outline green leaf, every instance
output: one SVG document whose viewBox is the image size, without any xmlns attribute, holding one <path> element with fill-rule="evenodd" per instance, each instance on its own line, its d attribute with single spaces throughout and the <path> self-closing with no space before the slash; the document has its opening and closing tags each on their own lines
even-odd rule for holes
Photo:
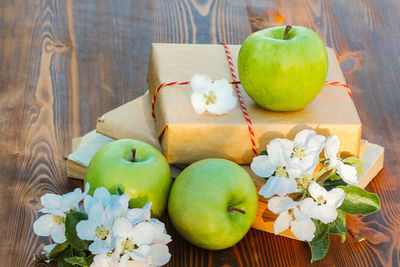
<svg viewBox="0 0 400 267">
<path fill-rule="evenodd" d="M 74 211 L 76 212 L 71 212 L 66 215 L 65 224 L 65 235 L 67 240 L 71 245 L 73 247 L 76 249 L 81 250 L 87 250 L 88 248 L 88 241 L 82 240 L 77 236 L 76 227 L 77 224 L 82 220 L 87 220 L 88 217 L 86 213 Z"/>
<path fill-rule="evenodd" d="M 82 250 L 76 250 L 75 248 L 74 253 L 74 255 L 77 256 L 82 257 L 86 257 L 86 253 Z"/>
<path fill-rule="evenodd" d="M 86 260 L 87 264 L 90 266 L 93 262 L 95 256 L 96 255 L 92 254 L 88 256 L 87 255 Z"/>
<path fill-rule="evenodd" d="M 314 220 L 313 218 L 314 225 L 315 223 L 316 230 L 314 234 L 314 239 L 310 242 L 314 242 L 322 239 L 328 234 L 329 230 L 329 225 L 327 224 L 325 224 L 318 220 Z"/>
<path fill-rule="evenodd" d="M 349 185 L 347 186 L 338 186 L 345 191 L 345 198 L 342 205 L 338 208 L 348 214 L 357 215 L 368 215 L 374 213 L 380 209 L 380 199 L 376 194 L 368 192 L 356 186 Z"/>
<path fill-rule="evenodd" d="M 49 258 L 56 258 L 54 257 L 63 251 L 68 248 L 69 244 L 66 240 L 64 243 L 60 243 L 55 246 L 50 252 L 48 255 Z"/>
<path fill-rule="evenodd" d="M 72 248 L 70 245 L 68 248 L 63 251 L 58 255 L 57 262 L 57 266 L 60 267 L 73 267 L 73 265 L 65 261 L 65 258 L 68 258 L 73 256 L 73 253 Z"/>
<path fill-rule="evenodd" d="M 334 180 L 328 179 L 324 181 L 323 187 L 328 191 L 339 186 L 345 186 L 348 184 L 345 182 L 335 173 L 336 174 L 332 174 L 331 176 L 335 175 L 336 176 L 332 179 Z M 338 180 L 336 177 L 337 175 L 339 178 Z"/>
<path fill-rule="evenodd" d="M 312 258 L 311 259 L 311 263 L 312 263 L 317 260 L 319 260 L 325 257 L 329 248 L 330 240 L 328 235 L 329 229 L 329 225 L 325 224 L 318 220 L 313 220 L 316 227 L 316 230 L 314 234 L 314 239 L 310 242 L 308 242 L 309 245 L 311 249 Z"/>
<path fill-rule="evenodd" d="M 346 233 L 347 232 L 346 225 L 346 216 L 344 212 L 340 210 L 338 210 L 338 215 L 335 221 L 332 222 L 328 224 L 329 226 L 329 233 L 342 235 Z"/>
<path fill-rule="evenodd" d="M 122 195 L 123 193 L 122 189 L 119 187 L 118 186 L 116 191 L 117 195 Z"/>
<path fill-rule="evenodd" d="M 73 265 L 84 266 L 82 267 L 86 267 L 90 266 L 88 265 L 85 257 L 84 257 L 72 256 L 74 257 L 70 257 L 63 259 L 67 262 Z"/>
<path fill-rule="evenodd" d="M 335 172 L 334 173 L 330 175 L 327 179 L 328 180 L 333 181 L 342 180 L 340 176 Z"/>
<path fill-rule="evenodd" d="M 268 152 L 265 150 L 264 150 L 260 152 L 259 155 L 259 156 L 262 155 L 268 155 Z"/>
<path fill-rule="evenodd" d="M 342 160 L 344 163 L 349 164 L 357 168 L 357 174 L 363 174 L 364 172 L 364 161 L 356 157 L 349 157 Z"/>
<path fill-rule="evenodd" d="M 330 243 L 330 240 L 328 235 L 325 235 L 325 237 L 315 242 L 308 242 L 311 249 L 312 258 L 311 259 L 311 263 L 312 263 L 317 260 L 323 259 L 326 255 L 328 251 Z"/>
</svg>

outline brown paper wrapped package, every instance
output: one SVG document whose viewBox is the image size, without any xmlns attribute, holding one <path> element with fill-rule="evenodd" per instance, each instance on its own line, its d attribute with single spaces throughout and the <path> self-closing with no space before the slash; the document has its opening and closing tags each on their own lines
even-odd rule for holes
<svg viewBox="0 0 400 267">
<path fill-rule="evenodd" d="M 221 116 L 214 116 L 207 113 L 199 115 L 193 110 L 190 100 L 191 88 L 189 84 L 185 86 L 171 86 L 162 88 L 157 96 L 155 108 L 156 120 L 156 127 L 163 152 L 169 163 L 179 163 L 188 164 L 202 159 L 215 157 L 228 159 L 241 164 L 249 164 L 254 156 L 252 149 L 248 128 L 239 105 L 228 113 Z M 258 152 L 263 151 L 270 140 L 278 137 L 292 139 L 301 130 L 307 128 L 315 130 L 319 134 L 328 135 L 337 134 L 341 141 L 341 152 L 358 156 L 359 152 L 361 136 L 361 123 L 355 107 L 345 88 L 334 86 L 325 86 L 315 100 L 302 110 L 291 112 L 273 112 L 261 108 L 241 89 L 256 135 L 256 145 Z M 231 76 L 223 47 L 219 45 L 163 44 L 152 44 L 148 74 L 149 96 L 152 97 L 156 88 L 163 82 L 182 82 L 189 81 L 194 74 L 205 74 L 214 80 L 224 78 L 231 81 Z M 329 63 L 328 81 L 345 82 L 342 72 L 333 50 L 328 47 Z M 232 44 L 229 48 L 233 57 L 233 62 L 237 62 L 237 58 L 240 46 Z"/>
</svg>

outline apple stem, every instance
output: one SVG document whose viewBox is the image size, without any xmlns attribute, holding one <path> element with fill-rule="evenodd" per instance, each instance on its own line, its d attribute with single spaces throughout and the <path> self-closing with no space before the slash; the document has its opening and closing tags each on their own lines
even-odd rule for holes
<svg viewBox="0 0 400 267">
<path fill-rule="evenodd" d="M 136 161 L 135 156 L 136 158 L 136 149 L 134 148 L 132 148 L 132 162 L 135 162 Z"/>
<path fill-rule="evenodd" d="M 246 213 L 244 210 L 230 206 L 228 207 L 228 211 L 236 211 L 241 213 L 244 214 Z"/>
<path fill-rule="evenodd" d="M 284 33 L 283 40 L 286 40 L 288 34 L 292 27 L 292 25 L 286 25 L 286 28 Z"/>
</svg>

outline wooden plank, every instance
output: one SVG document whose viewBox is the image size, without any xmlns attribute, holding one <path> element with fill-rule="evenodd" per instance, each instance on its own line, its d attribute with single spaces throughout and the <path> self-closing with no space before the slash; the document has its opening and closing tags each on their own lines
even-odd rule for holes
<svg viewBox="0 0 400 267">
<path fill-rule="evenodd" d="M 400 108 L 399 45 L 400 33 L 398 19 L 400 3 L 394 0 L 330 1 L 273 1 L 247 0 L 247 8 L 242 0 L 199 1 L 189 0 L 93 1 L 52 0 L 30 1 L 0 1 L 0 156 L 2 160 L 0 171 L 0 217 L 0 266 L 32 266 L 32 253 L 40 251 L 44 244 L 49 244 L 49 238 L 38 238 L 33 234 L 32 223 L 38 217 L 39 199 L 46 192 L 66 193 L 75 185 L 66 178 L 64 156 L 71 152 L 71 139 L 94 128 L 98 117 L 108 111 L 144 93 L 148 54 L 151 42 L 227 43 L 240 44 L 250 32 L 262 28 L 286 23 L 301 24 L 315 29 L 327 43 L 338 52 L 343 70 L 350 86 L 364 127 L 364 138 L 386 147 L 385 168 L 367 188 L 382 197 L 382 212 L 366 217 L 353 216 L 349 222 L 352 229 L 366 237 L 368 241 L 358 244 L 350 239 L 342 244 L 334 237 L 327 258 L 314 265 L 399 266 L 399 245 L 400 182 L 397 178 L 400 173 Z M 237 245 L 230 249 L 212 252 L 192 246 L 178 236 L 167 220 L 167 226 L 174 239 L 170 247 L 173 256 L 169 266 L 268 266 L 272 265 L 307 266 L 310 255 L 307 245 L 301 242 L 253 230 Z"/>
</svg>

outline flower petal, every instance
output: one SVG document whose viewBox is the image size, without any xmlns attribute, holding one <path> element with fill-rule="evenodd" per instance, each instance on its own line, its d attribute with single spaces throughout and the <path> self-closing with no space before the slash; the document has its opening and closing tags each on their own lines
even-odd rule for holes
<svg viewBox="0 0 400 267">
<path fill-rule="evenodd" d="M 96 229 L 98 225 L 95 221 L 91 220 L 82 220 L 76 225 L 76 229 L 78 237 L 81 239 L 86 240 L 94 240 L 96 236 Z"/>
<path fill-rule="evenodd" d="M 301 158 L 295 157 L 291 158 L 288 165 L 286 169 L 290 177 L 295 178 L 300 178 L 302 174 L 312 174 L 314 171 L 319 161 L 319 154 L 315 153 L 309 153 L 309 154 Z"/>
<path fill-rule="evenodd" d="M 330 190 L 325 197 L 326 201 L 326 205 L 334 206 L 336 208 L 340 207 L 345 197 L 345 193 L 343 189 L 339 188 L 335 188 L 331 190 Z"/>
<path fill-rule="evenodd" d="M 314 218 L 319 220 L 324 223 L 327 224 L 333 221 L 337 218 L 337 212 L 336 207 L 327 205 L 317 205 L 314 211 Z"/>
<path fill-rule="evenodd" d="M 338 175 L 347 183 L 351 185 L 356 185 L 358 184 L 359 178 L 357 175 L 357 171 L 355 167 L 348 164 L 346 164 L 341 161 L 337 161 L 336 167 Z"/>
<path fill-rule="evenodd" d="M 203 75 L 195 74 L 191 79 L 190 81 L 192 89 L 195 92 L 201 93 L 202 94 L 210 91 L 212 86 L 212 81 L 205 75 Z"/>
<path fill-rule="evenodd" d="M 95 190 L 93 196 L 95 202 L 99 202 L 103 204 L 105 204 L 107 203 L 110 196 L 110 194 L 108 190 L 104 187 L 100 187 Z"/>
<path fill-rule="evenodd" d="M 337 212 L 335 207 L 333 206 L 323 204 L 321 205 L 317 205 L 317 204 L 314 200 L 310 198 L 306 198 L 301 202 L 300 207 L 301 212 L 306 215 L 312 218 L 320 220 L 324 223 L 326 224 L 331 222 L 335 220 L 337 216 Z"/>
<path fill-rule="evenodd" d="M 219 108 L 225 111 L 222 113 L 226 113 L 234 108 L 235 108 L 237 102 L 237 98 L 233 95 L 231 94 L 229 95 L 221 98 L 217 98 L 217 102 L 214 104 L 216 104 L 221 107 Z"/>
<path fill-rule="evenodd" d="M 325 142 L 326 138 L 324 136 L 314 134 L 316 135 L 311 135 L 307 141 L 305 148 L 306 154 L 313 153 L 317 153 L 315 154 L 319 155 L 324 147 Z"/>
<path fill-rule="evenodd" d="M 325 189 L 317 183 L 315 181 L 311 181 L 309 186 L 308 189 L 309 192 L 312 197 L 316 200 L 319 196 L 323 196 L 325 198 L 327 194 L 327 190 Z"/>
<path fill-rule="evenodd" d="M 308 217 L 302 214 L 301 213 L 298 209 L 294 209 L 294 212 L 295 220 L 291 222 L 291 230 L 294 235 L 300 240 L 307 241 L 312 241 L 314 237 L 314 234 L 316 230 L 316 227 L 313 221 Z"/>
<path fill-rule="evenodd" d="M 268 209 L 277 214 L 287 210 L 298 205 L 299 203 L 294 201 L 289 197 L 273 197 L 269 199 L 268 204 Z"/>
<path fill-rule="evenodd" d="M 293 217 L 286 211 L 281 213 L 280 213 L 274 223 L 274 232 L 276 235 L 284 231 L 289 228 L 290 224 L 290 223 L 293 219 Z"/>
<path fill-rule="evenodd" d="M 275 171 L 277 166 L 276 166 L 269 160 L 269 156 L 263 155 L 259 156 L 254 157 L 252 162 L 250 166 L 252 171 L 257 175 L 266 178 L 271 176 Z"/>
<path fill-rule="evenodd" d="M 89 249 L 92 253 L 93 254 L 106 253 L 111 252 L 113 248 L 110 245 L 107 240 L 95 239 L 93 243 L 90 244 Z"/>
<path fill-rule="evenodd" d="M 193 92 L 191 95 L 191 103 L 195 112 L 198 114 L 202 114 L 203 112 L 207 110 L 207 107 L 205 98 L 203 94 L 198 92 Z"/>
<path fill-rule="evenodd" d="M 149 256 L 151 256 L 151 247 L 148 245 L 141 245 L 131 253 L 131 257 L 136 260 L 146 261 L 147 263 Z"/>
<path fill-rule="evenodd" d="M 40 198 L 41 200 L 41 204 L 45 207 L 39 211 L 46 213 L 56 213 L 56 210 L 60 210 L 61 212 L 62 196 L 50 193 L 47 193 Z M 62 214 L 57 214 L 60 215 Z"/>
<path fill-rule="evenodd" d="M 118 238 L 126 238 L 128 237 L 130 232 L 133 228 L 132 225 L 127 218 L 120 218 L 116 220 L 115 221 L 113 225 L 112 230 L 112 231 L 115 237 Z"/>
<path fill-rule="evenodd" d="M 277 166 L 286 166 L 289 159 L 291 155 L 293 149 L 293 145 L 292 141 L 285 139 L 277 138 L 272 140 L 271 140 L 269 144 L 267 146 L 267 152 L 270 160 L 273 165 Z"/>
<path fill-rule="evenodd" d="M 34 222 L 33 227 L 33 229 L 36 235 L 41 236 L 49 236 L 51 233 L 50 228 L 55 224 L 53 220 L 53 215 L 49 214 L 46 214 L 41 216 Z"/>
<path fill-rule="evenodd" d="M 337 156 L 339 152 L 340 143 L 337 135 L 332 135 L 327 138 L 324 150 L 325 158 L 328 158 L 331 166 L 336 166 L 337 162 Z"/>
<path fill-rule="evenodd" d="M 85 210 L 88 215 L 90 211 L 90 209 L 95 202 L 92 196 L 90 195 L 86 195 L 84 198 L 84 210 Z"/>
<path fill-rule="evenodd" d="M 51 227 L 51 236 L 53 241 L 57 243 L 62 243 L 66 241 L 65 232 L 65 224 L 63 223 L 61 224 L 56 224 Z"/>
<path fill-rule="evenodd" d="M 48 254 L 52 251 L 52 250 L 57 244 L 51 244 L 44 246 L 43 249 L 47 255 Z"/>
<path fill-rule="evenodd" d="M 215 95 L 220 98 L 222 97 L 222 98 L 233 94 L 233 89 L 232 87 L 226 79 L 219 79 L 221 80 L 216 80 L 212 83 L 211 87 L 211 91 L 215 92 Z"/>
<path fill-rule="evenodd" d="M 300 202 L 300 211 L 307 216 L 313 218 L 315 218 L 314 213 L 315 207 L 316 209 L 317 204 L 312 198 L 308 197 L 309 198 L 306 198 Z"/>
<path fill-rule="evenodd" d="M 78 209 L 79 207 L 79 203 L 82 199 L 82 192 L 80 188 L 76 188 L 74 191 L 63 195 L 62 198 L 62 200 L 61 207 L 64 212 L 66 212 L 72 209 Z"/>
<path fill-rule="evenodd" d="M 294 142 L 294 147 L 302 147 L 304 148 L 306 144 L 309 140 L 312 137 L 316 135 L 315 131 L 307 129 L 305 129 L 296 134 L 295 138 L 293 142 Z"/>
<path fill-rule="evenodd" d="M 91 208 L 88 215 L 89 220 L 92 220 L 97 222 L 97 224 L 101 224 L 106 222 L 106 215 L 103 204 L 99 203 L 95 203 Z"/>
<path fill-rule="evenodd" d="M 153 241 L 154 237 L 155 234 L 153 225 L 149 222 L 143 222 L 138 224 L 133 228 L 132 232 L 132 236 L 135 242 L 138 246 L 149 244 Z"/>
<path fill-rule="evenodd" d="M 284 196 L 286 195 L 297 191 L 297 183 L 295 179 L 276 176 L 271 176 L 268 180 L 266 184 L 260 189 L 258 193 L 266 198 L 268 198 L 276 194 L 280 196 Z"/>
<path fill-rule="evenodd" d="M 169 253 L 168 246 L 167 246 L 163 244 L 154 244 L 150 246 L 151 248 L 151 255 L 154 259 L 154 263 L 152 263 L 156 266 L 162 266 L 169 262 L 170 258 L 171 258 L 171 254 Z"/>
<path fill-rule="evenodd" d="M 101 253 L 94 256 L 92 264 L 91 263 L 90 267 L 108 267 L 113 266 L 112 258 L 108 256 L 104 253 Z"/>
</svg>

